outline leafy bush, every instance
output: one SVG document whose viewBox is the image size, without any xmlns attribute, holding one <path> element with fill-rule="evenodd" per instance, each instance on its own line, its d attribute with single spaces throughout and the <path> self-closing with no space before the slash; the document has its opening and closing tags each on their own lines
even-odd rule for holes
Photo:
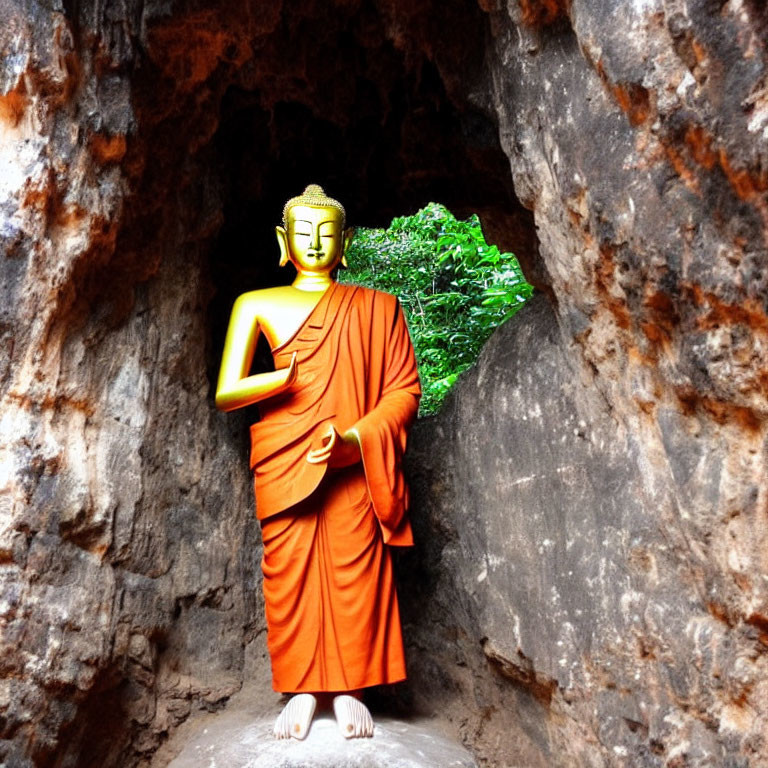
<svg viewBox="0 0 768 768">
<path fill-rule="evenodd" d="M 388 229 L 359 229 L 348 253 L 349 269 L 339 274 L 339 281 L 363 285 L 397 295 L 404 309 L 418 362 L 423 393 L 420 409 L 422 415 L 436 413 L 459 374 L 474 363 L 483 344 L 496 327 L 516 313 L 531 295 L 533 288 L 526 282 L 515 256 L 485 242 L 478 217 L 474 215 L 465 221 L 458 221 L 443 205 L 431 203 L 412 216 L 395 218 Z"/>
</svg>

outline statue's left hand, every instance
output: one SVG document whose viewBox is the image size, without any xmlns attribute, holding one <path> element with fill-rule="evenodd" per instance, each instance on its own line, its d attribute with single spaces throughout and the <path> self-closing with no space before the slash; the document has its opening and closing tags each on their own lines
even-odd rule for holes
<svg viewBox="0 0 768 768">
<path fill-rule="evenodd" d="M 329 467 L 340 468 L 354 464 L 361 460 L 361 455 L 359 442 L 355 432 L 347 431 L 344 435 L 340 434 L 332 424 L 324 437 L 325 443 L 321 448 L 310 450 L 307 456 L 307 461 L 314 464 L 327 463 Z"/>
</svg>

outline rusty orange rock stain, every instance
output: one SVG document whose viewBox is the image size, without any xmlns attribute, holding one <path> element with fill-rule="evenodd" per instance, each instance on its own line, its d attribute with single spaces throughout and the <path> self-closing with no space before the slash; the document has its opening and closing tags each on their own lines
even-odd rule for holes
<svg viewBox="0 0 768 768">
<path fill-rule="evenodd" d="M 682 385 L 675 388 L 675 392 L 683 414 L 689 416 L 703 412 L 713 419 L 719 425 L 736 424 L 747 434 L 756 434 L 761 431 L 765 421 L 752 409 L 708 396 L 702 395 L 690 385 Z"/>
<path fill-rule="evenodd" d="M 758 612 L 752 612 L 746 619 L 747 623 L 758 628 L 763 632 L 768 633 L 768 616 Z"/>
<path fill-rule="evenodd" d="M 627 359 L 631 364 L 655 367 L 658 362 L 658 355 L 654 354 L 653 349 L 649 352 L 642 351 L 637 345 L 630 344 L 627 349 Z M 655 389 L 652 396 L 657 400 L 661 397 L 661 392 Z"/>
<path fill-rule="evenodd" d="M 746 168 L 735 168 L 724 147 L 715 147 L 715 139 L 703 126 L 689 124 L 684 133 L 681 146 L 678 148 L 670 137 L 660 138 L 666 157 L 677 174 L 691 191 L 700 194 L 699 181 L 691 164 L 712 171 L 715 167 L 720 168 L 737 196 L 743 200 L 757 203 L 768 188 L 768 170 L 757 173 Z M 687 150 L 685 159 L 682 149 Z"/>
<path fill-rule="evenodd" d="M 641 321 L 639 324 L 641 330 L 648 340 L 653 344 L 660 345 L 668 343 L 671 339 L 670 335 L 667 331 L 652 323 L 647 321 Z"/>
<path fill-rule="evenodd" d="M 570 207 L 566 207 L 566 211 L 571 221 L 571 223 L 578 227 L 580 227 L 583 219 L 582 215 L 577 211 Z"/>
<path fill-rule="evenodd" d="M 48 81 L 40 74 L 38 86 L 41 92 L 50 97 L 53 104 L 61 106 L 70 101 L 77 91 L 83 78 L 83 66 L 79 55 L 75 49 L 68 26 L 65 23 L 57 26 L 54 35 L 54 43 L 60 54 L 60 63 L 66 74 L 65 82 L 54 85 Z"/>
<path fill-rule="evenodd" d="M 16 86 L 4 95 L 0 95 L 0 121 L 4 122 L 13 127 L 17 126 L 23 117 L 27 107 L 28 101 L 24 79 L 22 78 Z"/>
<path fill-rule="evenodd" d="M 110 135 L 95 133 L 90 137 L 90 146 L 91 152 L 98 163 L 102 165 L 106 165 L 112 163 L 118 163 L 122 160 L 126 153 L 127 146 L 126 137 L 122 134 Z"/>
<path fill-rule="evenodd" d="M 52 168 L 48 168 L 46 172 L 39 178 L 27 180 L 22 191 L 22 208 L 39 211 L 50 223 L 55 219 L 55 214 L 60 206 L 61 193 L 57 187 L 55 176 Z"/>
<path fill-rule="evenodd" d="M 77 225 L 89 216 L 88 211 L 76 203 L 64 204 L 61 199 L 61 192 L 57 187 L 53 170 L 49 169 L 47 175 L 37 183 L 27 182 L 25 186 L 22 201 L 22 206 L 27 209 L 35 209 L 45 216 L 49 226 L 48 233 L 51 237 L 55 237 L 58 230 L 64 230 Z"/>
<path fill-rule="evenodd" d="M 746 623 L 756 628 L 759 632 L 758 639 L 761 644 L 768 647 L 768 617 L 758 612 L 754 612 L 746 618 Z"/>
<path fill-rule="evenodd" d="M 654 416 L 656 412 L 657 404 L 655 401 L 644 399 L 638 396 L 634 396 L 633 399 L 640 411 L 642 413 L 648 416 Z"/>
<path fill-rule="evenodd" d="M 768 366 L 759 370 L 757 374 L 757 381 L 758 385 L 764 392 L 768 393 Z"/>
<path fill-rule="evenodd" d="M 744 325 L 754 332 L 768 334 L 768 316 L 760 301 L 754 298 L 748 297 L 737 303 L 728 303 L 723 301 L 711 292 L 704 291 L 700 286 L 693 284 L 685 286 L 684 297 L 691 299 L 696 307 L 704 307 L 709 308 L 707 314 L 697 320 L 697 327 L 701 330 L 711 330 L 726 325 Z"/>
<path fill-rule="evenodd" d="M 672 297 L 668 294 L 661 291 L 658 291 L 647 296 L 644 301 L 644 305 L 653 311 L 656 315 L 665 317 L 668 323 L 672 325 L 679 323 L 679 318 Z"/>
<path fill-rule="evenodd" d="M 751 592 L 754 586 L 752 580 L 746 574 L 740 573 L 734 573 L 733 576 L 734 581 L 739 588 L 743 591 L 747 592 Z"/>
<path fill-rule="evenodd" d="M 220 21 L 212 11 L 204 11 L 187 17 L 182 25 L 175 19 L 152 27 L 148 33 L 150 54 L 154 62 L 160 66 L 168 76 L 175 79 L 185 91 L 189 91 L 207 79 L 223 60 L 241 64 L 250 53 L 237 36 L 222 28 Z"/>
<path fill-rule="evenodd" d="M 637 83 L 607 83 L 608 87 L 621 110 L 627 115 L 631 125 L 636 126 L 647 122 L 653 112 L 650 93 L 647 89 Z"/>
<path fill-rule="evenodd" d="M 7 397 L 25 410 L 30 410 L 37 408 L 44 410 L 56 410 L 71 409 L 79 411 L 89 417 L 93 416 L 95 410 L 92 404 L 88 401 L 84 399 L 69 397 L 61 394 L 57 395 L 47 395 L 41 398 L 35 398 L 31 397 L 25 393 L 13 392 L 9 392 Z"/>
<path fill-rule="evenodd" d="M 681 152 L 668 141 L 661 141 L 666 157 L 676 173 L 684 183 L 689 190 L 698 195 L 700 194 L 700 188 L 698 180 L 693 170 L 689 168 L 683 157 Z"/>
<path fill-rule="evenodd" d="M 672 298 L 664 292 L 657 291 L 645 297 L 643 304 L 647 311 L 647 319 L 642 320 L 639 324 L 641 330 L 649 341 L 654 344 L 666 347 L 671 342 L 673 334 L 679 325 L 680 318 Z"/>
<path fill-rule="evenodd" d="M 107 543 L 100 543 L 94 547 L 91 551 L 99 557 L 102 558 L 105 556 L 111 545 Z"/>
<path fill-rule="evenodd" d="M 699 41 L 692 37 L 690 39 L 691 48 L 695 56 L 697 64 L 702 64 L 708 57 L 706 50 L 703 46 Z"/>
<path fill-rule="evenodd" d="M 614 276 L 615 267 L 614 260 L 614 248 L 607 244 L 600 244 L 599 251 L 601 258 L 595 271 L 595 282 L 598 292 L 603 300 L 604 304 L 613 316 L 619 328 L 627 331 L 631 326 L 631 317 L 624 300 L 612 294 L 610 290 L 615 281 Z"/>
<path fill-rule="evenodd" d="M 86 210 L 77 204 L 71 204 L 59 207 L 56 212 L 55 221 L 56 226 L 62 228 L 68 228 L 76 225 L 85 219 L 88 214 Z"/>
<path fill-rule="evenodd" d="M 533 27 L 538 26 L 547 26 L 568 15 L 570 10 L 570 0 L 520 0 L 520 6 L 523 24 Z"/>
<path fill-rule="evenodd" d="M 744 168 L 738 169 L 734 168 L 724 149 L 720 147 L 719 154 L 719 164 L 735 192 L 740 199 L 747 201 L 751 200 L 764 193 L 768 188 L 768 172 L 764 171 L 759 174 L 753 173 Z"/>
<path fill-rule="evenodd" d="M 675 335 L 680 329 L 679 306 L 671 295 L 657 290 L 647 295 L 643 301 L 644 315 L 633 320 L 625 301 L 613 295 L 610 291 L 614 281 L 614 250 L 610 245 L 602 244 L 599 249 L 602 258 L 595 272 L 595 285 L 602 304 L 613 316 L 618 327 L 626 330 L 635 325 L 650 344 L 650 349 L 643 349 L 629 343 L 626 349 L 628 362 L 652 368 L 657 366 L 660 352 L 670 348 Z M 735 304 L 729 304 L 696 285 L 686 284 L 681 286 L 682 299 L 705 311 L 695 320 L 698 330 L 707 331 L 726 325 L 741 324 L 758 333 L 768 335 L 768 317 L 759 301 L 749 298 Z M 682 414 L 690 416 L 704 414 L 720 425 L 735 424 L 748 435 L 758 434 L 766 427 L 766 420 L 763 414 L 754 408 L 702 394 L 690 384 L 673 388 Z M 652 398 L 638 397 L 635 401 L 640 411 L 652 415 L 657 405 Z M 756 389 L 768 394 L 768 365 L 756 374 Z"/>
<path fill-rule="evenodd" d="M 621 110 L 627 117 L 632 126 L 638 126 L 651 121 L 656 112 L 654 93 L 640 84 L 631 82 L 613 82 L 607 75 L 602 59 L 594 61 L 587 55 L 587 59 L 595 69 L 603 85 Z"/>
<path fill-rule="evenodd" d="M 727 609 L 724 605 L 709 600 L 706 605 L 709 612 L 714 618 L 728 626 L 729 628 L 734 626 L 734 622 Z"/>
<path fill-rule="evenodd" d="M 557 688 L 557 682 L 553 679 L 537 675 L 531 662 L 521 651 L 517 651 L 518 658 L 516 662 L 509 659 L 500 654 L 488 644 L 484 644 L 483 650 L 487 658 L 499 673 L 527 691 L 545 707 L 549 706 Z"/>
<path fill-rule="evenodd" d="M 0 565 L 10 565 L 14 563 L 14 554 L 13 550 L 9 547 L 0 547 Z M 9 611 L 7 616 L 6 621 L 13 617 L 16 612 L 14 611 Z"/>
<path fill-rule="evenodd" d="M 713 137 L 702 127 L 697 125 L 690 125 L 687 129 L 684 136 L 684 142 L 688 147 L 693 158 L 697 163 L 710 170 L 715 166 L 718 161 L 718 155 L 712 148 Z"/>
<path fill-rule="evenodd" d="M 40 211 L 45 211 L 49 208 L 51 199 L 51 190 L 49 186 L 45 184 L 31 184 L 28 179 L 24 189 L 24 196 L 22 199 L 22 208 L 27 209 L 32 209 Z"/>
<path fill-rule="evenodd" d="M 745 683 L 734 697 L 733 700 L 733 704 L 739 707 L 747 707 L 754 687 L 754 683 Z"/>
</svg>

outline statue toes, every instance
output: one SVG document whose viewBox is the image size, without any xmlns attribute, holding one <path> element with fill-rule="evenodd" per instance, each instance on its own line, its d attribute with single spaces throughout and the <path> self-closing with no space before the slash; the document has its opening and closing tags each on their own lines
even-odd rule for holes
<svg viewBox="0 0 768 768">
<path fill-rule="evenodd" d="M 298 694 L 290 699 L 277 719 L 273 731 L 275 738 L 284 739 L 292 737 L 302 741 L 308 734 L 316 706 L 316 698 L 310 694 Z"/>
<path fill-rule="evenodd" d="M 361 738 L 373 736 L 374 727 L 373 720 L 367 707 L 354 697 L 347 695 L 339 695 L 334 698 L 333 705 L 334 711 L 340 731 L 345 738 Z"/>
</svg>

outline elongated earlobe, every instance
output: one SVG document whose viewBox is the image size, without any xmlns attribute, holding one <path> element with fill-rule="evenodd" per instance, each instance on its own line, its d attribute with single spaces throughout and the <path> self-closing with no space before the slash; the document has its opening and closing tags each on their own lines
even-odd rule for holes
<svg viewBox="0 0 768 768">
<path fill-rule="evenodd" d="M 342 268 L 348 268 L 348 264 L 346 256 L 347 251 L 352 241 L 355 232 L 354 228 L 350 228 L 345 229 L 343 236 L 343 249 L 342 256 L 340 261 Z"/>
<path fill-rule="evenodd" d="M 279 263 L 279 267 L 284 267 L 289 261 L 289 252 L 287 234 L 286 230 L 282 226 L 277 226 L 275 230 L 280 250 L 281 257 Z"/>
</svg>

